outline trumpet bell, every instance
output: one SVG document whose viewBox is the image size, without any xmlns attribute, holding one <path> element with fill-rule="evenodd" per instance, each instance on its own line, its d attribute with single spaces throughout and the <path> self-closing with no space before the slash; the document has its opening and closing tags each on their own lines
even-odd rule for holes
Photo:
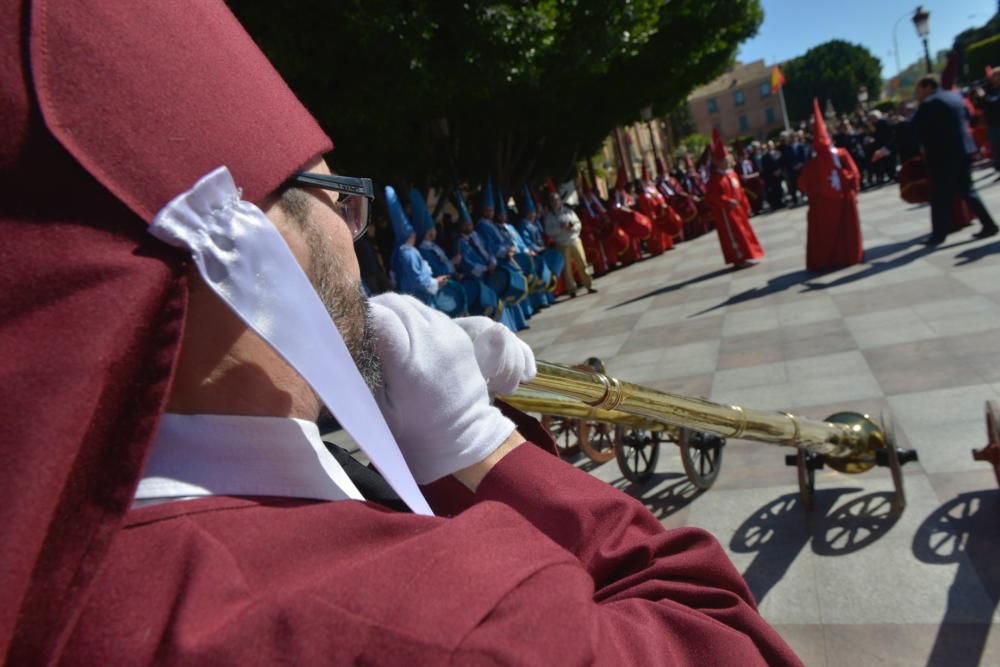
<svg viewBox="0 0 1000 667">
<path fill-rule="evenodd" d="M 887 446 L 883 430 L 869 415 L 853 412 L 840 412 L 827 417 L 826 422 L 837 424 L 843 424 L 849 426 L 852 432 L 861 435 L 858 439 L 860 445 L 857 450 L 842 458 L 826 458 L 826 465 L 839 472 L 850 474 L 859 474 L 867 471 L 876 465 L 875 451 Z"/>
</svg>

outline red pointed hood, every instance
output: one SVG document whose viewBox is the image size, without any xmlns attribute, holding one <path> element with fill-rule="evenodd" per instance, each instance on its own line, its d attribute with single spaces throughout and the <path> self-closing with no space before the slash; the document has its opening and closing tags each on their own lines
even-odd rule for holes
<svg viewBox="0 0 1000 667">
<path fill-rule="evenodd" d="M 586 173 L 581 171 L 579 175 L 581 185 L 581 189 L 583 194 L 587 194 L 591 192 L 591 187 L 590 183 Z"/>
<path fill-rule="evenodd" d="M 663 160 L 659 157 L 655 157 L 655 165 L 656 171 L 658 176 L 662 176 L 666 174 L 666 167 Z"/>
<path fill-rule="evenodd" d="M 649 173 L 645 160 L 642 165 L 641 172 L 641 180 L 644 182 L 649 182 L 652 180 Z"/>
<path fill-rule="evenodd" d="M 0 477 L 6 496 L 0 515 L 8 548 L 0 558 L 0 654 L 9 664 L 55 663 L 132 498 L 145 457 L 167 400 L 187 308 L 186 255 L 152 237 L 145 226 L 165 204 L 221 164 L 228 167 L 248 200 L 261 203 L 294 172 L 332 144 L 221 1 L 135 3 L 116 0 L 3 0 L 0 24 L 0 94 L 4 102 L 4 130 L 0 135 L 0 227 L 4 228 L 0 267 L 0 311 L 5 314 L 0 337 L 8 389 L 0 406 L 5 458 Z"/>
<path fill-rule="evenodd" d="M 545 181 L 545 185 L 546 189 L 549 193 L 558 193 L 557 188 L 551 177 L 546 177 Z"/>
<path fill-rule="evenodd" d="M 818 99 L 814 97 L 813 102 L 814 132 L 813 146 L 818 151 L 821 149 L 829 149 L 832 145 L 830 137 L 828 133 L 824 117 L 819 104 Z"/>
<path fill-rule="evenodd" d="M 725 159 L 728 153 L 725 144 L 722 139 L 721 134 L 718 128 L 713 128 L 712 136 L 711 151 L 712 157 L 716 159 Z"/>
</svg>

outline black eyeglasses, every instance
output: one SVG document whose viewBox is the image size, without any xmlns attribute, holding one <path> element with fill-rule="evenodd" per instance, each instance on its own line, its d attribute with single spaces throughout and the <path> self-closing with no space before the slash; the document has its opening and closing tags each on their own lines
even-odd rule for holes
<svg viewBox="0 0 1000 667">
<path fill-rule="evenodd" d="M 300 172 L 291 177 L 289 182 L 296 185 L 319 188 L 334 191 L 340 194 L 336 202 L 332 203 L 333 208 L 344 220 L 352 234 L 354 242 L 358 240 L 365 232 L 369 223 L 370 201 L 374 199 L 374 190 L 372 180 L 368 178 L 356 178 L 318 173 Z"/>
</svg>

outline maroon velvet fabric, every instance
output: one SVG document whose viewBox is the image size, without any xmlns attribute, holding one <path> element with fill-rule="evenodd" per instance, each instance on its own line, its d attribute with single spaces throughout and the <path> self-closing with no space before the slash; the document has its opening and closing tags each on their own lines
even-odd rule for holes
<svg viewBox="0 0 1000 667">
<path fill-rule="evenodd" d="M 40 108 L 50 131 L 69 152 L 106 187 L 147 222 L 174 196 L 189 189 L 198 179 L 219 166 L 227 165 L 247 201 L 260 202 L 308 160 L 332 148 L 329 140 L 222 2 L 121 2 L 117 0 L 37 0 L 32 4 L 30 53 L 32 74 Z"/>
<path fill-rule="evenodd" d="M 60 657 L 111 540 L 120 527 L 166 399 L 184 321 L 187 295 L 184 256 L 147 235 L 145 225 L 163 204 L 217 165 L 228 165 L 248 199 L 260 201 L 304 163 L 331 145 L 221 2 L 148 3 L 89 0 L 38 1 L 0 0 L 0 230 L 0 483 L 7 494 L 0 510 L 5 546 L 0 559 L 0 653 L 9 664 L 44 664 Z"/>
<path fill-rule="evenodd" d="M 716 541 L 698 528 L 667 531 L 635 500 L 533 446 L 523 445 L 505 458 L 484 480 L 471 507 L 452 519 L 397 514 L 357 501 L 328 503 L 220 498 L 175 502 L 130 512 L 127 528 L 120 533 L 65 654 L 68 662 L 91 665 L 158 661 L 177 664 L 552 664 L 798 665 L 798 659 L 756 612 L 748 589 Z"/>
</svg>

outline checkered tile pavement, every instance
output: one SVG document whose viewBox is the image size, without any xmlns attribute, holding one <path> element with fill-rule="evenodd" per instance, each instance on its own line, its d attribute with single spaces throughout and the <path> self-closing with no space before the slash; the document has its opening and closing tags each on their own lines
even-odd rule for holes
<svg viewBox="0 0 1000 667">
<path fill-rule="evenodd" d="M 579 462 L 598 476 L 642 499 L 666 526 L 694 525 L 715 533 L 749 583 L 764 614 L 809 665 L 1000 665 L 1000 493 L 989 465 L 971 460 L 970 449 L 986 444 L 983 402 L 1000 396 L 1000 237 L 974 241 L 976 225 L 951 236 L 946 244 L 931 252 L 918 242 L 929 230 L 929 210 L 902 202 L 893 186 L 859 197 L 867 260 L 861 266 L 821 275 L 804 272 L 805 207 L 751 219 L 768 257 L 757 267 L 739 271 L 726 269 L 714 233 L 678 246 L 675 250 L 596 280 L 601 293 L 558 303 L 531 320 L 531 329 L 520 334 L 545 361 L 574 364 L 594 355 L 603 358 L 611 375 L 653 387 L 761 409 L 784 410 L 820 419 L 845 408 L 874 415 L 891 410 L 900 446 L 917 448 L 921 461 L 904 468 L 908 507 L 899 518 L 887 512 L 892 482 L 884 468 L 854 477 L 826 469 L 817 473 L 816 508 L 806 515 L 798 500 L 795 469 L 784 466 L 785 449 L 734 441 L 726 446 L 721 473 L 712 489 L 700 494 L 685 479 L 676 447 L 665 445 L 652 480 L 640 486 L 624 481 L 614 461 L 600 466 Z M 986 206 L 1000 219 L 1000 187 L 985 170 L 976 174 Z"/>
</svg>

